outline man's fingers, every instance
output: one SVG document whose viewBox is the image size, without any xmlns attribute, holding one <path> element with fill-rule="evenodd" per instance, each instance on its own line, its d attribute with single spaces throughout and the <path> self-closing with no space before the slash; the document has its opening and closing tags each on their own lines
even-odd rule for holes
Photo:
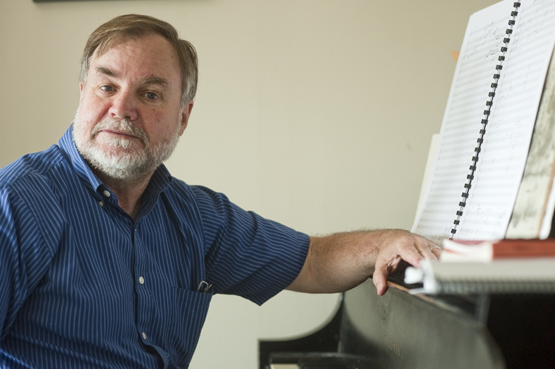
<svg viewBox="0 0 555 369">
<path fill-rule="evenodd" d="M 424 239 L 425 246 L 425 253 L 427 254 L 424 256 L 428 259 L 434 260 L 438 260 L 440 257 L 442 250 L 442 248 L 438 245 L 430 240 Z"/>
<path fill-rule="evenodd" d="M 405 244 L 397 250 L 399 256 L 404 260 L 410 264 L 416 267 L 420 266 L 420 261 L 424 258 L 435 258 L 435 256 L 430 250 L 425 239 L 412 239 L 407 243 Z"/>
<path fill-rule="evenodd" d="M 431 247 L 430 250 L 434 255 L 437 259 L 439 259 L 441 255 L 442 251 L 442 248 L 440 246 L 436 245 L 435 245 Z"/>
<path fill-rule="evenodd" d="M 424 238 L 418 237 L 414 242 L 414 246 L 418 251 L 422 257 L 431 260 L 438 260 L 441 254 L 441 249 L 438 245 L 431 241 Z"/>
<path fill-rule="evenodd" d="M 418 267 L 423 258 L 434 260 L 439 259 L 441 252 L 441 248 L 431 241 L 415 235 L 409 237 L 405 237 L 398 239 L 391 243 L 385 242 L 380 249 L 376 261 L 373 276 L 373 282 L 377 289 L 378 295 L 383 295 L 387 289 L 387 278 L 397 267 L 401 259 L 402 259 L 414 266 Z"/>
<path fill-rule="evenodd" d="M 377 289 L 378 295 L 383 295 L 387 290 L 387 278 L 392 272 L 396 270 L 400 263 L 403 258 L 399 253 L 395 252 L 389 255 L 385 252 L 379 255 L 376 261 L 375 268 L 373 275 L 373 282 Z M 418 255 L 418 260 L 420 260 L 420 255 L 416 252 L 414 253 Z"/>
<path fill-rule="evenodd" d="M 377 289 L 377 293 L 380 297 L 381 296 L 387 291 L 387 279 L 386 281 L 387 276 L 384 274 L 382 270 L 376 269 L 373 274 L 373 283 Z"/>
</svg>

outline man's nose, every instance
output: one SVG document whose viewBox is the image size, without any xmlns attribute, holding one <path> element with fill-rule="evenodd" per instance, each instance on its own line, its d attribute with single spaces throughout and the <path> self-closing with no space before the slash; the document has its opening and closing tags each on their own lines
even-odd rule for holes
<svg viewBox="0 0 555 369">
<path fill-rule="evenodd" d="M 113 97 L 112 102 L 109 113 L 112 118 L 121 119 L 125 118 L 134 121 L 137 117 L 137 100 L 133 93 L 125 90 L 121 90 L 117 95 Z"/>
</svg>

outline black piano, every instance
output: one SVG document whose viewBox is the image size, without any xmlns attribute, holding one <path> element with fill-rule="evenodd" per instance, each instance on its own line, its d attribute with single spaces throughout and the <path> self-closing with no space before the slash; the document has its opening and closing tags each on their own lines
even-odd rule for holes
<svg viewBox="0 0 555 369">
<path fill-rule="evenodd" d="M 304 337 L 281 341 L 259 341 L 260 369 L 325 369 L 424 368 L 428 369 L 511 368 L 555 368 L 555 294 L 534 294 L 448 295 L 435 296 L 412 294 L 408 291 L 415 286 L 404 285 L 401 274 L 396 274 L 388 280 L 389 290 L 384 296 L 378 296 L 371 280 L 343 294 L 338 310 L 331 320 L 320 329 Z"/>
</svg>

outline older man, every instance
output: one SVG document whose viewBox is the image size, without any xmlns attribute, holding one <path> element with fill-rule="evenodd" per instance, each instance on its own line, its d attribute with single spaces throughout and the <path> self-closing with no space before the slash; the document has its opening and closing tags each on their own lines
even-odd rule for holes
<svg viewBox="0 0 555 369">
<path fill-rule="evenodd" d="M 193 46 L 179 38 L 173 26 L 148 16 L 130 15 L 115 18 L 92 32 L 83 54 L 80 81 L 81 99 L 73 124 L 57 144 L 45 151 L 28 155 L 0 170 L 0 318 L 2 322 L 0 360 L 3 368 L 185 368 L 190 363 L 213 293 L 237 294 L 261 304 L 285 288 L 307 292 L 334 292 L 348 290 L 372 276 L 379 294 L 386 292 L 386 278 L 402 259 L 417 265 L 422 258 L 436 258 L 439 248 L 424 238 L 399 230 L 346 233 L 316 239 L 241 209 L 222 194 L 172 178 L 162 162 L 169 157 L 188 124 L 197 85 L 197 61 Z"/>
</svg>

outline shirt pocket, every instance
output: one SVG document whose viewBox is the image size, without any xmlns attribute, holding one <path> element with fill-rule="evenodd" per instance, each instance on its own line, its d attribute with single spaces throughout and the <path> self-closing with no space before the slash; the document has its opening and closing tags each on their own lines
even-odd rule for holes
<svg viewBox="0 0 555 369">
<path fill-rule="evenodd" d="M 186 367 L 190 361 L 197 345 L 198 340 L 207 315 L 210 302 L 213 295 L 211 291 L 204 293 L 181 288 L 174 288 L 174 310 L 171 319 L 173 323 L 169 329 L 168 343 L 171 357 L 173 362 L 179 367 Z"/>
</svg>

